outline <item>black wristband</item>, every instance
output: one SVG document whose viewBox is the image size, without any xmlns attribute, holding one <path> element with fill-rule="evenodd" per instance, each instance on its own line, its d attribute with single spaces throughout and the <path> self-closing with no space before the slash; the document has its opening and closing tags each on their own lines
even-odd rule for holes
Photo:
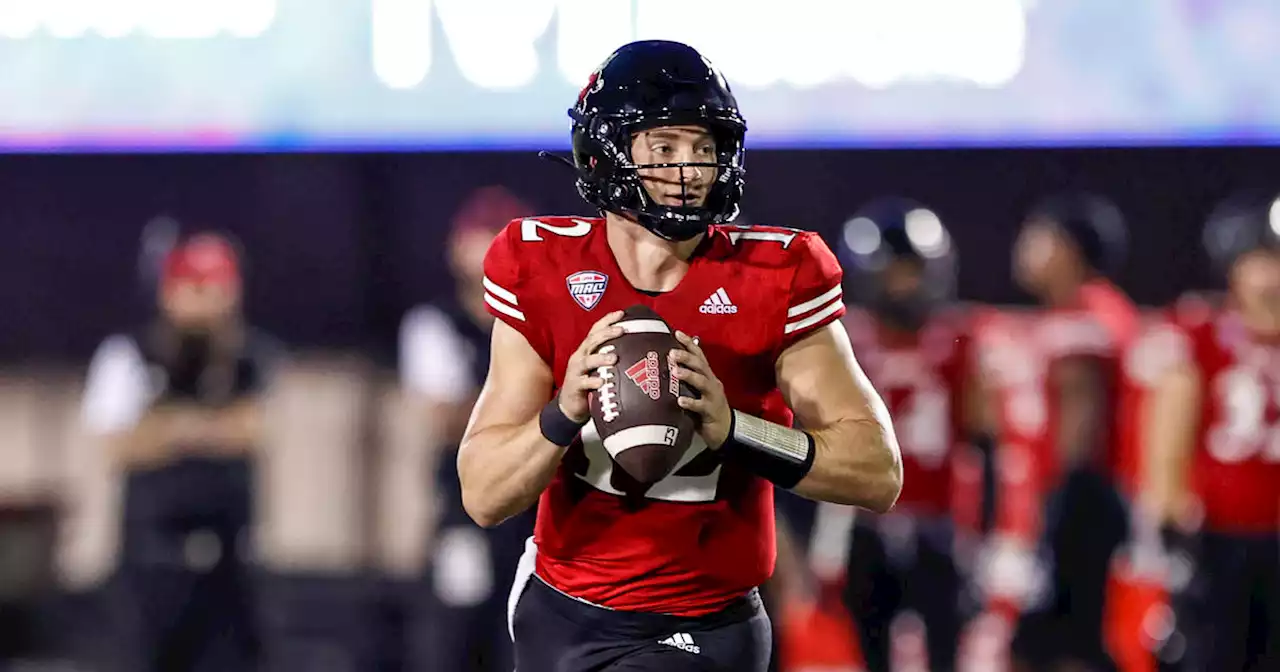
<svg viewBox="0 0 1280 672">
<path fill-rule="evenodd" d="M 809 473 L 814 463 L 815 453 L 813 437 L 806 432 L 782 426 L 732 409 L 730 430 L 722 449 L 728 451 L 725 455 L 732 455 L 751 471 L 785 489 L 792 489 Z"/>
<path fill-rule="evenodd" d="M 586 421 L 579 423 L 567 417 L 560 408 L 558 398 L 554 398 L 544 406 L 539 416 L 539 423 L 541 434 L 549 441 L 561 447 L 567 447 L 577 438 Z"/>
</svg>

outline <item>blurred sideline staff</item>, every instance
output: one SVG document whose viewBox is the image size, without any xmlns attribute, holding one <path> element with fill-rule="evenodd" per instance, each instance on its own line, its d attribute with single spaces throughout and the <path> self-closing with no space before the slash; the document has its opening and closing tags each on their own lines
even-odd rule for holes
<svg viewBox="0 0 1280 672">
<path fill-rule="evenodd" d="M 246 326 L 241 313 L 242 284 L 240 255 L 229 237 L 202 232 L 182 240 L 164 257 L 157 294 L 159 315 L 139 330 L 106 338 L 91 361 L 84 399 L 83 418 L 89 432 L 103 437 L 125 482 L 118 589 L 113 605 L 129 670 L 174 672 L 201 669 L 252 669 L 256 646 L 247 549 L 251 521 L 254 451 L 262 442 L 261 398 L 280 354 L 274 342 Z"/>
<path fill-rule="evenodd" d="M 402 667 L 406 672 L 507 672 L 514 667 L 507 625 L 507 598 L 526 539 L 533 534 L 533 509 L 491 529 L 480 529 L 463 510 L 456 460 L 458 445 L 489 366 L 489 341 L 493 318 L 485 308 L 483 258 L 491 242 L 507 223 L 532 209 L 502 187 L 484 187 L 471 194 L 454 217 L 447 245 L 449 269 L 454 279 L 454 294 L 410 310 L 402 322 L 400 348 L 401 384 L 418 421 L 431 425 L 426 468 L 412 470 L 417 489 L 422 490 L 421 477 L 429 474 L 438 499 L 439 515 L 420 589 L 402 593 L 405 627 Z M 395 516 L 400 508 L 393 505 L 388 513 Z"/>
</svg>

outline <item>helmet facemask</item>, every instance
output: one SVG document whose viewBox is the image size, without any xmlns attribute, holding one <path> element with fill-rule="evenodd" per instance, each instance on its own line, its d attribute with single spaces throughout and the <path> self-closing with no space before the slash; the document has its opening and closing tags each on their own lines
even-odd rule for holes
<svg viewBox="0 0 1280 672">
<path fill-rule="evenodd" d="M 687 240 L 705 232 L 709 225 L 730 222 L 737 216 L 745 178 L 743 142 L 745 126 L 736 115 L 700 112 L 666 113 L 659 116 L 574 115 L 576 123 L 573 139 L 575 162 L 581 171 L 577 184 L 582 197 L 604 211 L 611 211 L 631 217 L 659 237 L 675 241 Z M 636 164 L 631 149 L 634 135 L 659 126 L 701 125 L 710 132 L 715 144 L 715 161 L 691 161 Z M 645 187 L 641 170 L 678 168 L 682 201 L 688 198 L 686 172 L 698 168 L 717 172 L 701 205 L 670 206 L 657 202 Z"/>
</svg>

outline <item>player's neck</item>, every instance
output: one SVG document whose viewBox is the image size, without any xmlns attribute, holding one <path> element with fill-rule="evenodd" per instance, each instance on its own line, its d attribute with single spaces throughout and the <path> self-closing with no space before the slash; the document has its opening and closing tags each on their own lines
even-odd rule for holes
<svg viewBox="0 0 1280 672">
<path fill-rule="evenodd" d="M 1088 283 L 1088 278 L 1082 275 L 1077 277 L 1075 274 L 1059 278 L 1052 282 L 1047 283 L 1041 294 L 1041 302 L 1048 308 L 1073 308 L 1079 303 L 1081 290 Z"/>
<path fill-rule="evenodd" d="M 688 241 L 673 242 L 658 237 L 637 223 L 612 213 L 607 213 L 606 235 L 609 246 L 621 271 L 630 284 L 638 290 L 663 292 L 674 289 L 687 272 L 689 261 L 704 235 L 700 235 Z"/>
</svg>

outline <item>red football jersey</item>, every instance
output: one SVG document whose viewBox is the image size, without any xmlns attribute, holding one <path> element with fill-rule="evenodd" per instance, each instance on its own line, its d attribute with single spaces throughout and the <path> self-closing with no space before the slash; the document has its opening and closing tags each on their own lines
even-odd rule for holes
<svg viewBox="0 0 1280 672">
<path fill-rule="evenodd" d="M 894 422 L 903 461 L 903 489 L 895 507 L 899 511 L 923 515 L 949 515 L 952 504 L 953 459 L 957 445 L 966 438 L 964 412 L 965 379 L 969 368 L 969 339 L 960 315 L 952 311 L 939 312 L 916 334 L 895 334 L 884 329 L 871 313 L 851 308 L 844 319 L 853 347 L 866 374 L 886 403 Z"/>
<path fill-rule="evenodd" d="M 1225 532 L 1274 532 L 1280 528 L 1280 343 L 1266 343 L 1253 338 L 1233 311 L 1208 313 L 1201 311 L 1198 316 L 1183 312 L 1178 315 L 1179 327 L 1186 340 L 1174 351 L 1192 358 L 1201 374 L 1204 405 L 1194 454 L 1190 484 L 1203 506 L 1205 528 Z"/>
<path fill-rule="evenodd" d="M 1004 533 L 1033 539 L 1038 530 L 1038 498 L 1041 487 L 1035 467 L 1035 453 L 1045 436 L 1048 414 L 1044 390 L 1045 368 L 1043 358 L 1032 339 L 1037 317 L 1033 311 L 1001 310 L 992 308 L 980 312 L 975 318 L 974 341 L 979 370 L 984 380 L 983 387 L 996 417 L 998 496 L 997 528 Z"/>
<path fill-rule="evenodd" d="M 713 226 L 691 261 L 687 274 L 675 289 L 655 296 L 635 290 L 620 271 L 607 239 L 604 219 L 547 217 L 512 221 L 494 241 L 485 259 L 485 300 L 494 315 L 523 334 L 561 382 L 568 358 L 602 314 L 637 304 L 649 306 L 674 327 L 698 338 L 733 407 L 789 427 L 793 420 L 775 381 L 775 360 L 786 347 L 844 315 L 840 265 L 818 234 L 774 227 Z M 772 484 L 712 452 L 697 437 L 672 475 L 652 486 L 642 502 L 626 501 L 610 483 L 614 465 L 590 422 L 567 454 L 539 504 L 535 535 L 538 577 L 567 594 L 610 608 L 692 616 L 714 612 L 768 579 L 776 558 Z"/>
<path fill-rule="evenodd" d="M 1057 454 L 1058 402 L 1051 382 L 1054 367 L 1070 357 L 1085 356 L 1098 358 L 1107 373 L 1106 391 L 1109 416 L 1106 434 L 1109 452 L 1099 457 L 1114 468 L 1133 463 L 1132 453 L 1136 448 L 1130 439 L 1139 420 L 1137 406 L 1141 399 L 1141 388 L 1126 375 L 1124 364 L 1127 351 L 1140 332 L 1140 317 L 1136 308 L 1118 289 L 1106 282 L 1098 281 L 1082 287 L 1077 307 L 1029 313 L 1020 320 L 1005 323 L 1005 327 L 1014 330 L 1002 339 L 1005 349 L 994 351 L 995 369 L 1016 374 L 997 386 L 1003 394 L 1000 434 L 1005 437 L 1013 436 L 1031 446 L 1038 466 L 1037 475 L 1044 483 L 1053 482 L 1059 469 Z"/>
<path fill-rule="evenodd" d="M 1125 355 L 1138 334 L 1140 319 L 1136 308 L 1116 288 L 1102 281 L 1084 287 L 1076 307 L 1071 309 L 988 311 L 978 320 L 975 335 L 980 366 L 996 412 L 999 438 L 996 535 L 1008 561 L 996 560 L 985 579 L 989 593 L 1004 607 L 1020 604 L 1034 583 L 1027 551 L 1041 535 L 1043 496 L 1056 482 L 1060 469 L 1057 441 L 1058 405 L 1052 383 L 1053 368 L 1066 358 L 1078 356 L 1097 357 L 1108 374 L 1106 394 L 1109 417 L 1106 431 L 1109 453 L 1098 457 L 1109 465 L 1130 464 L 1136 447 L 1132 440 L 1140 417 L 1141 390 L 1124 372 Z"/>
</svg>

